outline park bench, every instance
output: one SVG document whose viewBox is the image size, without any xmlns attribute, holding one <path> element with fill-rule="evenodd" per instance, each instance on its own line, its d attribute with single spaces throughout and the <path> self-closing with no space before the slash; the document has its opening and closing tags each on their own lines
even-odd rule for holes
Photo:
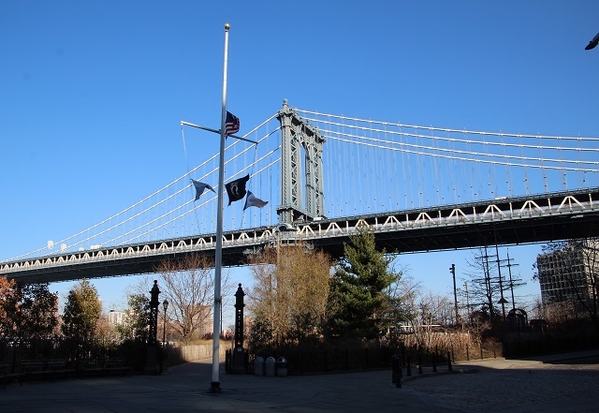
<svg viewBox="0 0 599 413">
<path fill-rule="evenodd" d="M 78 359 L 76 363 L 77 369 L 77 377 L 90 377 L 99 376 L 103 375 L 103 367 L 100 360 L 96 359 Z"/>
<path fill-rule="evenodd" d="M 20 378 L 20 373 L 16 373 L 12 371 L 12 363 L 0 363 L 0 382 L 4 388 L 5 386 L 11 382 L 16 381 Z"/>
<path fill-rule="evenodd" d="M 89 377 L 111 375 L 125 375 L 130 373 L 130 367 L 124 360 L 118 359 L 101 360 L 99 359 L 82 359 L 77 361 L 77 372 L 80 377 Z"/>
<path fill-rule="evenodd" d="M 40 360 L 21 360 L 20 365 L 20 379 L 24 381 L 42 380 L 51 379 L 66 378 L 74 374 L 74 370 L 67 368 L 66 361 L 62 359 L 42 359 Z"/>
<path fill-rule="evenodd" d="M 113 359 L 111 360 L 107 360 L 104 365 L 107 374 L 112 375 L 127 375 L 131 373 L 131 368 L 129 364 L 125 360 L 119 359 Z"/>
</svg>

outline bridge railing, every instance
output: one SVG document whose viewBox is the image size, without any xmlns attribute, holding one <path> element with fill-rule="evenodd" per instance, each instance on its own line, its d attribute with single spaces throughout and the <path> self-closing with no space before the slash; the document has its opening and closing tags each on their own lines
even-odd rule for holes
<svg viewBox="0 0 599 413">
<path fill-rule="evenodd" d="M 474 247 L 485 245 L 543 241 L 599 235 L 599 227 L 596 217 L 599 212 L 599 187 L 591 191 L 553 194 L 543 197 L 504 199 L 460 205 L 453 205 L 436 209 L 398 211 L 384 214 L 374 214 L 298 223 L 290 227 L 285 226 L 263 227 L 223 233 L 223 265 L 245 265 L 248 256 L 267 245 L 301 242 L 312 244 L 338 258 L 343 252 L 343 243 L 362 226 L 370 229 L 376 234 L 377 242 L 389 252 L 407 252 Z M 163 259 L 195 253 L 212 254 L 216 245 L 215 233 L 205 235 L 67 253 L 16 261 L 0 263 L 0 274 L 19 279 L 41 279 L 48 276 L 54 281 L 66 280 L 78 273 L 77 268 L 86 270 L 86 277 L 91 278 L 110 275 L 121 275 L 154 272 L 156 265 Z"/>
</svg>

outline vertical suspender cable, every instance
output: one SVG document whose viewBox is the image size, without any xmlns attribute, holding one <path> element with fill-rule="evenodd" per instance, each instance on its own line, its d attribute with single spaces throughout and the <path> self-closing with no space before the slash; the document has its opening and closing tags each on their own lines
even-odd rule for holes
<svg viewBox="0 0 599 413">
<path fill-rule="evenodd" d="M 401 125 L 399 127 L 400 144 L 400 148 L 402 173 L 402 184 L 403 182 L 402 189 L 403 189 L 404 201 L 403 205 L 404 209 L 407 209 L 408 201 L 407 197 L 406 184 L 408 180 L 406 176 L 405 157 L 406 157 L 404 146 L 404 137 Z M 400 206 L 398 202 L 398 210 L 401 209 L 401 204 Z"/>
<path fill-rule="evenodd" d="M 530 191 L 528 173 L 528 169 L 526 165 L 525 164 L 522 168 L 524 176 L 523 183 L 524 181 L 525 189 L 524 187 L 526 195 L 530 195 Z M 524 159 L 525 156 L 524 151 L 524 146 L 522 143 L 522 136 L 520 136 L 520 147 L 521 155 Z"/>
<path fill-rule="evenodd" d="M 438 152 L 436 147 L 435 149 L 435 144 L 440 147 L 440 142 L 433 134 L 432 129 L 430 132 L 433 142 L 433 166 L 435 179 L 433 185 L 435 187 L 437 198 L 437 205 L 441 205 L 441 194 L 439 188 L 443 188 L 444 183 L 440 180 L 437 162 L 438 162 L 437 154 Z"/>
<path fill-rule="evenodd" d="M 186 141 L 184 131 L 184 126 L 182 123 L 181 127 L 182 141 L 186 166 L 186 176 L 190 176 L 190 170 L 187 151 L 186 145 Z M 192 205 L 191 207 L 194 212 L 194 216 L 196 221 L 196 223 L 198 230 L 198 234 L 202 232 L 199 232 L 200 226 L 200 221 L 198 215 L 197 209 L 198 209 L 196 206 Z M 193 192 L 193 184 L 189 183 L 188 185 L 192 190 Z"/>
</svg>

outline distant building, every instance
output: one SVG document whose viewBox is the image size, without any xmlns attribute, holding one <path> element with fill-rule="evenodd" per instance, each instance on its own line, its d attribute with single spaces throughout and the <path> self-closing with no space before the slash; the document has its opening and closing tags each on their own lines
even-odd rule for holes
<svg viewBox="0 0 599 413">
<path fill-rule="evenodd" d="M 122 325 L 124 324 L 126 319 L 127 313 L 113 310 L 111 310 L 108 314 L 108 322 L 110 326 Z"/>
<path fill-rule="evenodd" d="M 212 306 L 201 305 L 197 304 L 197 310 L 193 319 L 194 323 L 199 323 L 198 330 L 197 330 L 200 337 L 204 337 L 208 335 L 212 335 L 213 331 L 213 325 L 211 315 Z"/>
<path fill-rule="evenodd" d="M 571 242 L 563 249 L 550 253 L 537 256 L 537 267 L 543 304 L 550 304 L 559 302 L 588 300 L 592 297 L 593 285 L 597 280 L 599 271 L 599 243 L 595 240 L 587 240 L 579 242 Z"/>
</svg>

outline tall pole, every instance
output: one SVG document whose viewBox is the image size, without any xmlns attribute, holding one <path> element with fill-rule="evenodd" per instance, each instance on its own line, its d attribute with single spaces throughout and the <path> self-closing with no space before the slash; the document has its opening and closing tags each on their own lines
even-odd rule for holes
<svg viewBox="0 0 599 413">
<path fill-rule="evenodd" d="M 512 266 L 511 261 L 509 254 L 509 250 L 508 249 L 507 256 L 507 264 L 509 276 L 511 294 L 512 304 L 512 309 L 515 309 L 514 289 L 514 285 L 512 276 L 511 267 Z"/>
<path fill-rule="evenodd" d="M 500 302 L 502 306 L 502 317 L 504 322 L 506 321 L 505 310 L 505 305 L 506 301 L 503 295 L 503 283 L 501 271 L 501 263 L 498 250 L 498 246 L 499 245 L 495 244 L 496 254 L 496 260 L 498 268 L 499 285 L 500 289 Z"/>
<path fill-rule="evenodd" d="M 164 359 L 166 356 L 166 331 L 167 311 L 169 302 L 166 298 L 163 302 L 164 315 L 163 316 L 163 326 L 162 347 L 162 355 L 160 358 L 160 374 L 162 374 L 163 370 L 163 363 Z"/>
<path fill-rule="evenodd" d="M 454 302 L 456 319 L 456 323 L 460 323 L 460 319 L 458 310 L 457 291 L 455 275 L 455 264 L 452 264 L 450 268 L 449 269 L 452 274 L 453 281 L 454 297 Z"/>
<path fill-rule="evenodd" d="M 219 349 L 220 341 L 220 333 L 222 301 L 221 294 L 222 252 L 223 214 L 224 165 L 226 132 L 225 130 L 226 120 L 227 76 L 228 56 L 228 34 L 230 26 L 227 22 L 224 27 L 225 31 L 224 52 L 223 77 L 222 108 L 220 135 L 219 172 L 217 211 L 216 245 L 215 260 L 214 295 L 213 328 L 212 378 L 209 392 L 217 393 L 221 391 L 219 377 L 219 369 L 220 353 Z"/>
<path fill-rule="evenodd" d="M 488 302 L 491 321 L 494 322 L 495 320 L 495 314 L 493 302 L 492 297 L 492 293 L 490 272 L 489 263 L 489 259 L 487 246 L 485 244 L 484 249 L 484 256 L 483 269 L 485 277 L 486 297 L 487 295 Z"/>
</svg>

